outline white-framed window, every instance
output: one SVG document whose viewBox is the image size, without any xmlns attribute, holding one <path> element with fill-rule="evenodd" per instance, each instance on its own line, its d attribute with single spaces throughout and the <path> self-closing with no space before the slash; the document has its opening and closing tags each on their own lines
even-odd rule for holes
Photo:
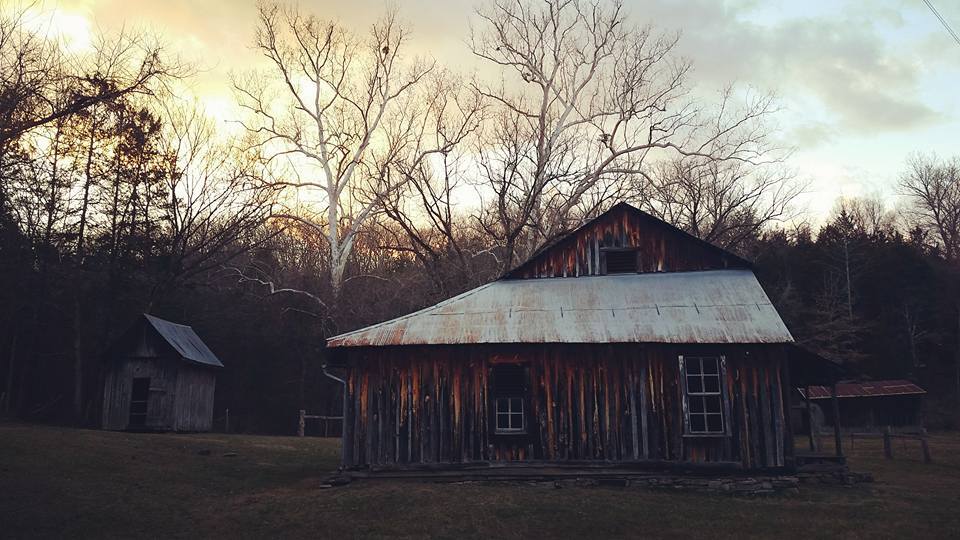
<svg viewBox="0 0 960 540">
<path fill-rule="evenodd" d="M 684 381 L 684 394 L 685 432 L 690 435 L 726 435 L 725 409 L 723 385 L 724 360 L 722 356 L 680 356 L 681 371 Z"/>
<path fill-rule="evenodd" d="M 491 392 L 492 416 L 491 423 L 494 435 L 526 435 L 526 402 L 528 395 L 528 377 L 527 368 L 524 364 L 499 363 L 491 367 Z"/>
<path fill-rule="evenodd" d="M 497 433 L 523 433 L 525 430 L 524 421 L 523 398 L 517 397 L 500 397 L 496 399 L 496 424 L 495 428 Z"/>
</svg>

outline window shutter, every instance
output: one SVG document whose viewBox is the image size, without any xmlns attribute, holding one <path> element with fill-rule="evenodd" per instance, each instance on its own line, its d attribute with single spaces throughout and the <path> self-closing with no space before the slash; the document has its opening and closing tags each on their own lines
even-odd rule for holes
<svg viewBox="0 0 960 540">
<path fill-rule="evenodd" d="M 724 418 L 724 433 L 727 435 L 732 435 L 732 431 L 730 423 L 730 412 L 729 393 L 726 388 L 728 379 L 727 378 L 725 355 L 720 355 L 720 368 L 719 370 L 721 379 L 720 384 L 721 395 L 723 407 Z"/>
</svg>

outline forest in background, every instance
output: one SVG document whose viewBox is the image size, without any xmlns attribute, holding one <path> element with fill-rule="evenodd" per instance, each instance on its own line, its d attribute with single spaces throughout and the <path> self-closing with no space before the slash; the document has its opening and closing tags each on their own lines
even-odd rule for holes
<svg viewBox="0 0 960 540">
<path fill-rule="evenodd" d="M 178 98 L 193 69 L 165 52 L 161 39 L 145 34 L 103 35 L 92 52 L 73 54 L 30 22 L 30 9 L 4 11 L 0 20 L 0 371 L 0 413 L 25 420 L 97 426 L 105 349 L 143 312 L 193 326 L 227 366 L 217 378 L 216 417 L 230 408 L 232 430 L 287 434 L 296 429 L 296 411 L 338 413 L 339 388 L 321 373 L 325 337 L 408 313 L 495 279 L 538 249 L 622 200 L 754 261 L 759 279 L 799 343 L 874 378 L 911 378 L 929 390 L 928 424 L 956 428 L 960 401 L 960 160 L 918 154 L 902 166 L 897 209 L 875 198 L 839 200 L 827 223 L 814 227 L 796 206 L 803 173 L 788 169 L 789 145 L 777 133 L 777 99 L 733 86 L 708 95 L 695 90 L 688 63 L 673 53 L 679 37 L 627 25 L 620 5 L 551 0 L 547 2 L 494 2 L 476 12 L 467 52 L 500 74 L 490 81 L 406 54 L 407 29 L 394 11 L 365 31 L 355 31 L 281 5 L 261 4 L 250 48 L 264 66 L 233 77 L 239 130 L 226 130 L 191 101 Z"/>
</svg>

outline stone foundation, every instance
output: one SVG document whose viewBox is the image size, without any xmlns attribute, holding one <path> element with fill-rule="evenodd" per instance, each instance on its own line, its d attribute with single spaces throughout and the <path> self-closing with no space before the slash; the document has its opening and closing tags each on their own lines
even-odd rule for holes
<svg viewBox="0 0 960 540">
<path fill-rule="evenodd" d="M 560 489 L 567 487 L 604 487 L 683 491 L 743 496 L 792 495 L 799 494 L 800 486 L 817 484 L 850 486 L 860 483 L 873 481 L 871 474 L 850 472 L 845 465 L 829 464 L 813 464 L 802 466 L 795 474 L 775 475 L 722 475 L 710 476 L 681 474 L 661 472 L 611 471 L 565 471 L 559 472 L 512 470 L 498 470 L 427 473 L 380 473 L 371 475 L 343 474 L 334 475 L 322 483 L 322 488 L 348 484 L 356 478 L 447 483 L 495 483 L 504 482 L 521 483 L 538 487 Z"/>
<path fill-rule="evenodd" d="M 711 493 L 750 496 L 760 496 L 777 494 L 794 495 L 799 493 L 800 479 L 796 476 L 773 476 L 709 478 L 674 476 L 651 476 L 647 477 L 611 478 L 583 478 L 556 480 L 551 483 L 537 481 L 537 485 L 551 485 L 555 488 L 572 487 L 585 487 L 598 486 L 679 491 Z"/>
</svg>

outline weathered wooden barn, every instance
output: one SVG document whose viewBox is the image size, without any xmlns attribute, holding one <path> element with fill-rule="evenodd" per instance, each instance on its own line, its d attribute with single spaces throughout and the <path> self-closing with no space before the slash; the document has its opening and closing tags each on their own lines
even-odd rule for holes
<svg viewBox="0 0 960 540">
<path fill-rule="evenodd" d="M 183 431 L 208 431 L 212 428 L 216 372 L 224 367 L 216 356 L 190 327 L 145 314 L 111 346 L 106 356 L 107 366 L 104 388 L 102 423 L 104 429 L 115 430 Z"/>
<path fill-rule="evenodd" d="M 746 260 L 685 233 L 629 205 L 621 203 L 540 252 L 498 280 L 412 314 L 328 339 L 330 366 L 345 370 L 343 464 L 346 468 L 501 462 L 623 463 L 768 469 L 789 464 L 793 446 L 785 411 L 789 411 L 788 347 L 794 341 Z"/>
</svg>

